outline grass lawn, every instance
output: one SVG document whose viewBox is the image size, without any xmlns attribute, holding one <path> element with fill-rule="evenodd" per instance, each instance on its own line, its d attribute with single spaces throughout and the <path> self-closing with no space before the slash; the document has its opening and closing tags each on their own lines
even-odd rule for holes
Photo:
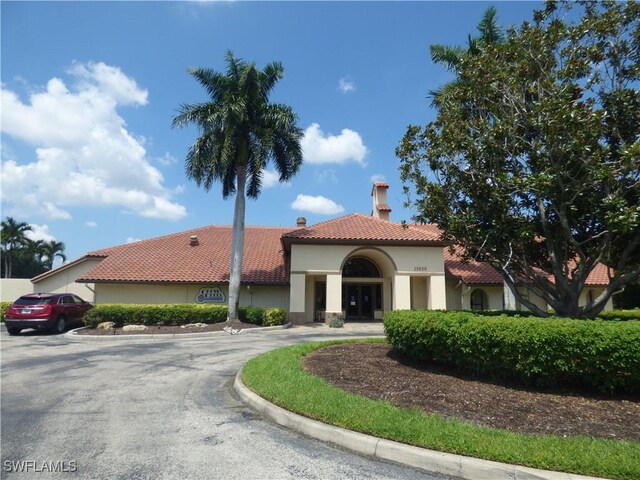
<svg viewBox="0 0 640 480">
<path fill-rule="evenodd" d="M 539 436 L 519 434 L 497 429 L 479 427 L 434 415 L 428 415 L 418 410 L 401 409 L 386 401 L 376 401 L 335 388 L 320 378 L 307 373 L 302 369 L 302 357 L 320 347 L 346 342 L 333 341 L 311 343 L 281 348 L 254 358 L 245 365 L 242 377 L 246 386 L 264 398 L 286 409 L 317 420 L 352 430 L 425 448 L 490 460 L 544 469 L 617 479 L 640 479 L 640 442 L 632 442 L 580 437 Z M 371 339 L 370 342 L 385 342 L 385 339 Z"/>
</svg>

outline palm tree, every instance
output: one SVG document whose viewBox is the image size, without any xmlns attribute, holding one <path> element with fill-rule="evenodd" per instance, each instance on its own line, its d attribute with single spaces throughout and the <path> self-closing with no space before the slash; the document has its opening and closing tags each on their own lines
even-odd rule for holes
<svg viewBox="0 0 640 480">
<path fill-rule="evenodd" d="M 442 105 L 450 92 L 464 81 L 458 76 L 461 63 L 466 55 L 478 55 L 486 46 L 502 43 L 504 40 L 504 35 L 497 21 L 497 12 L 494 6 L 490 6 L 484 13 L 482 18 L 477 27 L 480 33 L 479 37 L 473 37 L 468 34 L 467 48 L 437 44 L 430 46 L 430 50 L 431 58 L 434 63 L 444 65 L 446 69 L 458 77 L 451 82 L 445 84 L 438 89 L 429 92 L 432 102 L 432 106 L 437 108 Z"/>
<path fill-rule="evenodd" d="M 53 269 L 53 264 L 56 257 L 61 258 L 63 262 L 66 261 L 66 257 L 64 253 L 65 248 L 65 244 L 62 242 L 58 242 L 54 240 L 46 242 L 42 242 L 37 248 L 38 253 L 40 260 L 48 270 Z M 44 259 L 46 258 L 46 264 Z"/>
<path fill-rule="evenodd" d="M 173 127 L 184 127 L 194 123 L 201 133 L 187 153 L 185 168 L 187 176 L 208 191 L 216 180 L 221 182 L 223 199 L 236 193 L 235 201 L 229 287 L 229 312 L 227 321 L 237 320 L 240 285 L 243 259 L 245 206 L 245 194 L 256 199 L 260 193 L 263 170 L 269 160 L 273 163 L 282 182 L 286 182 L 296 174 L 302 162 L 300 141 L 303 132 L 296 125 L 297 117 L 288 105 L 269 103 L 269 95 L 275 85 L 283 76 L 283 66 L 278 62 L 270 63 L 261 71 L 255 65 L 233 57 L 232 51 L 226 51 L 226 74 L 200 68 L 190 69 L 189 73 L 203 86 L 210 98 L 208 102 L 193 105 L 183 104 L 173 120 Z"/>
<path fill-rule="evenodd" d="M 4 264 L 5 278 L 11 278 L 12 274 L 12 267 L 15 250 L 25 245 L 27 239 L 24 233 L 32 230 L 32 227 L 28 224 L 24 222 L 17 222 L 13 217 L 8 217 L 0 223 L 0 229 L 1 247 L 4 259 Z"/>
</svg>

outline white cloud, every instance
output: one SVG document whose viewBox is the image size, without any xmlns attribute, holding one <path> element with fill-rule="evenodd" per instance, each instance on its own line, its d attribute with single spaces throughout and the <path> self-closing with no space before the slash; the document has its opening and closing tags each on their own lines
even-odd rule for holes
<svg viewBox="0 0 640 480">
<path fill-rule="evenodd" d="M 97 222 L 93 221 L 88 221 L 83 224 L 87 227 L 92 228 L 96 228 L 98 226 Z"/>
<path fill-rule="evenodd" d="M 279 182 L 279 176 L 277 172 L 270 170 L 264 169 L 262 172 L 262 188 L 267 189 L 276 186 Z"/>
<path fill-rule="evenodd" d="M 127 237 L 126 242 L 127 244 L 137 242 L 142 240 L 137 238 L 131 237 Z"/>
<path fill-rule="evenodd" d="M 328 215 L 338 214 L 344 211 L 343 206 L 337 204 L 333 201 L 322 196 L 314 196 L 299 194 L 296 199 L 291 203 L 291 208 L 312 213 Z"/>
<path fill-rule="evenodd" d="M 354 91 L 355 91 L 355 85 L 353 81 L 350 77 L 344 77 L 339 79 L 338 85 L 338 89 L 344 94 Z"/>
<path fill-rule="evenodd" d="M 50 234 L 48 225 L 30 224 L 32 231 L 25 231 L 25 236 L 31 240 L 36 241 L 41 240 L 47 242 L 51 241 L 55 241 L 55 237 L 51 234 Z"/>
<path fill-rule="evenodd" d="M 70 88 L 61 79 L 51 78 L 44 90 L 33 92 L 25 103 L 3 84 L 1 93 L 2 111 L 2 132 L 34 147 L 34 161 L 26 162 L 3 154 L 1 179 L 2 199 L 12 215 L 39 214 L 56 219 L 71 219 L 68 207 L 123 207 L 126 211 L 146 217 L 176 220 L 186 216 L 186 207 L 172 201 L 173 191 L 165 186 L 162 173 L 152 165 L 144 147 L 144 139 L 137 138 L 127 130 L 125 121 L 116 110 L 120 105 L 143 106 L 148 103 L 148 93 L 118 68 L 101 63 L 73 64 L 69 72 L 75 82 Z M 172 157 L 165 155 L 167 162 Z"/>
<path fill-rule="evenodd" d="M 331 169 L 327 169 L 316 173 L 316 179 L 318 183 L 337 183 L 338 181 L 337 175 L 335 170 Z"/>
<path fill-rule="evenodd" d="M 328 134 L 326 136 L 317 123 L 312 123 L 305 131 L 301 144 L 305 161 L 314 164 L 323 164 L 336 163 L 341 164 L 349 162 L 354 162 L 364 166 L 366 165 L 364 159 L 368 151 L 360 135 L 355 131 L 348 129 L 343 129 L 339 136 Z"/>
<path fill-rule="evenodd" d="M 177 159 L 168 152 L 164 152 L 166 153 L 161 157 L 156 159 L 161 165 L 165 166 L 169 166 L 173 164 L 177 163 Z"/>
<path fill-rule="evenodd" d="M 280 183 L 280 177 L 279 173 L 273 170 L 263 169 L 262 172 L 262 188 L 265 189 L 271 188 L 279 185 L 287 187 L 291 186 L 291 182 L 286 182 Z"/>
<path fill-rule="evenodd" d="M 373 183 L 380 182 L 386 182 L 386 178 L 385 175 L 381 174 L 375 174 L 370 177 L 370 181 Z"/>
</svg>

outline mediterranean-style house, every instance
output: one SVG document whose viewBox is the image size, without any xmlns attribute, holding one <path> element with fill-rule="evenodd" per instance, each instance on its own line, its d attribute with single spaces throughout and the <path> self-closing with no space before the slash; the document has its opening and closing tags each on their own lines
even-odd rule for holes
<svg viewBox="0 0 640 480">
<path fill-rule="evenodd" d="M 289 311 L 290 320 L 296 324 L 323 321 L 332 313 L 340 314 L 347 320 L 380 319 L 385 311 L 400 309 L 519 309 L 518 304 L 503 283 L 501 276 L 487 264 L 478 262 L 462 262 L 448 244 L 440 239 L 440 231 L 436 225 L 406 225 L 388 220 L 391 209 L 387 205 L 387 183 L 377 182 L 372 189 L 373 207 L 371 216 L 355 213 L 310 226 L 303 217 L 298 218 L 296 227 L 246 227 L 240 306 L 282 307 Z M 35 291 L 72 292 L 96 303 L 225 303 L 227 299 L 232 228 L 228 226 L 207 226 L 201 228 L 99 250 L 32 279 Z M 591 274 L 582 295 L 585 304 L 589 295 L 597 296 L 608 281 L 606 266 L 599 265 Z M 544 301 L 531 294 L 527 297 L 546 309 Z"/>
</svg>

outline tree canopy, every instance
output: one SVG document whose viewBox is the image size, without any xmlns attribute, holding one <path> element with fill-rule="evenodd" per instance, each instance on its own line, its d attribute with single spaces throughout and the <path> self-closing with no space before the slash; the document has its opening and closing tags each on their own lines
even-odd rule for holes
<svg viewBox="0 0 640 480">
<path fill-rule="evenodd" d="M 53 268 L 53 263 L 56 257 L 66 260 L 64 243 L 55 241 L 32 240 L 27 237 L 27 232 L 33 231 L 31 225 L 25 222 L 15 220 L 12 216 L 7 218 L 1 222 L 0 230 L 1 248 L 3 260 L 2 265 L 2 277 L 7 278 L 31 278 Z"/>
<path fill-rule="evenodd" d="M 524 305 L 541 316 L 547 315 L 515 287 L 525 284 L 561 316 L 594 317 L 615 292 L 640 278 L 640 7 L 634 2 L 548 2 L 544 10 L 534 12 L 533 20 L 508 30 L 503 41 L 485 44 L 479 51 L 462 53 L 454 72 L 457 77 L 437 104 L 437 118 L 424 127 L 410 126 L 396 152 L 401 161 L 401 176 L 409 204 L 417 208 L 416 220 L 438 222 L 446 237 L 464 247 L 466 257 L 488 262 L 499 271 L 516 298 Z M 599 263 L 610 267 L 608 282 L 601 295 L 581 307 L 578 299 L 590 273 Z"/>
</svg>

